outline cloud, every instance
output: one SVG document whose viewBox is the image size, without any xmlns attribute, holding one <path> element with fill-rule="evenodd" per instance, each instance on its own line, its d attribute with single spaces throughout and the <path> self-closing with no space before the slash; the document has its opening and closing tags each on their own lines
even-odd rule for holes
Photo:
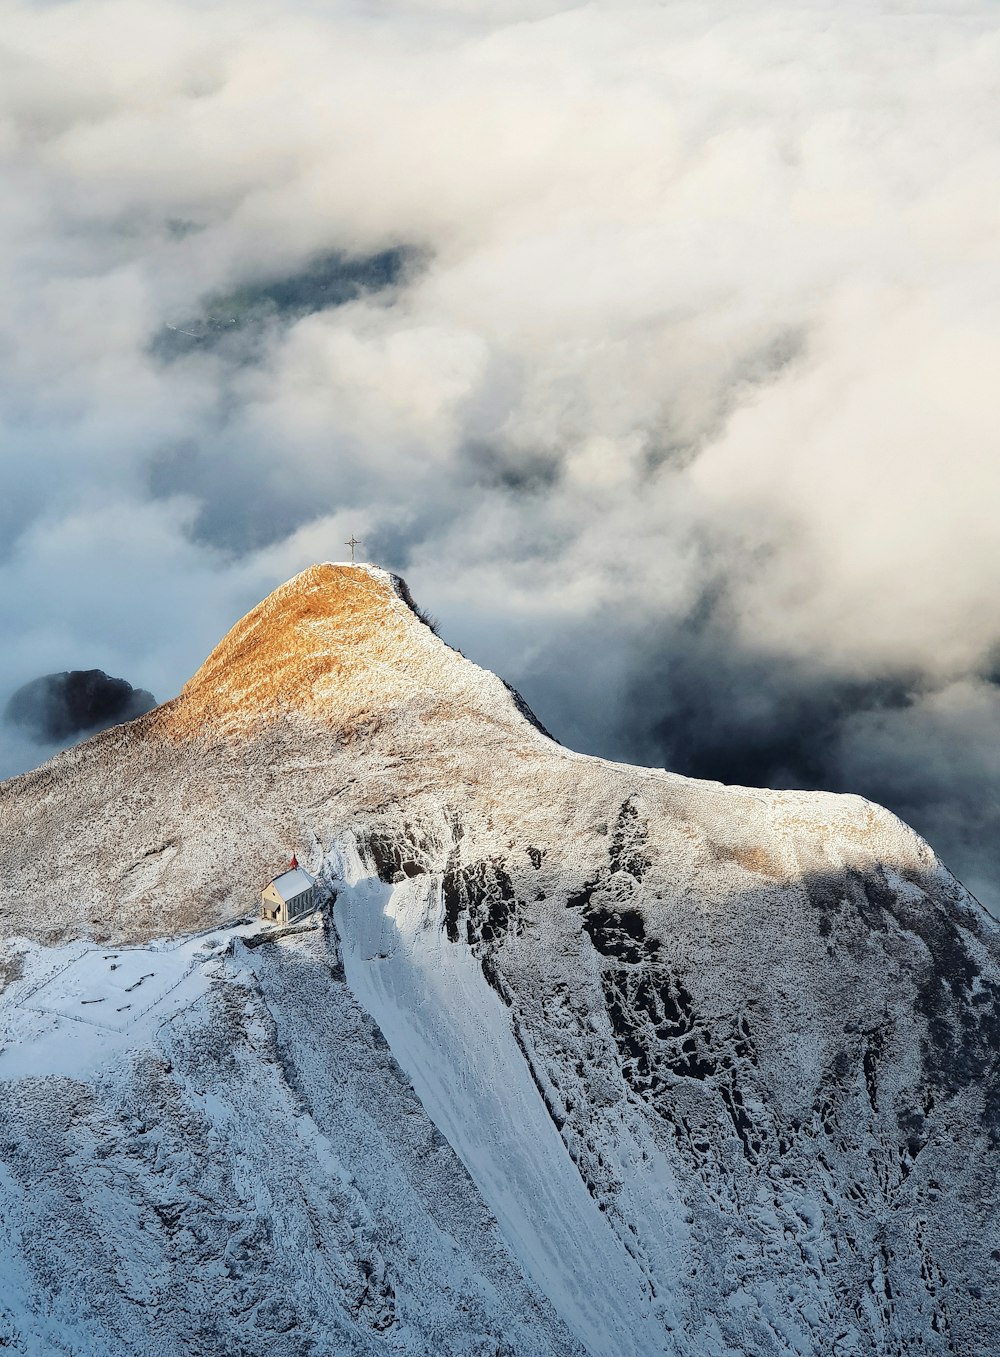
<svg viewBox="0 0 1000 1357">
<path fill-rule="evenodd" d="M 998 784 L 976 751 L 993 746 L 996 713 L 984 681 L 1000 638 L 993 585 L 999 481 L 993 390 L 1000 352 L 1000 150 L 992 130 L 1000 36 L 986 0 L 925 6 L 547 3 L 227 4 L 197 9 L 181 0 L 77 0 L 71 7 L 7 3 L 0 66 L 0 148 L 8 190 L 0 214 L 1 592 L 7 643 L 0 698 L 40 672 L 99 667 L 164 696 L 176 690 L 240 609 L 315 557 L 338 557 L 353 530 L 382 563 L 404 571 L 449 638 L 523 687 L 545 723 L 580 748 L 703 771 L 871 790 L 908 815 L 1000 906 L 1000 862 L 980 815 Z M 0 768 L 11 772 L 25 757 L 5 749 Z"/>
</svg>

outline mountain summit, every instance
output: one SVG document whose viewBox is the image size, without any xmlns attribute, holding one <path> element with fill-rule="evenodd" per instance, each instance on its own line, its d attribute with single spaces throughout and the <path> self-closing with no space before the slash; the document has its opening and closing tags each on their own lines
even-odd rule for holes
<svg viewBox="0 0 1000 1357">
<path fill-rule="evenodd" d="M 401 578 L 367 565 L 322 564 L 311 567 L 274 592 L 232 629 L 174 701 L 163 706 L 155 728 L 172 735 L 201 736 L 223 732 L 246 732 L 296 714 L 349 736 L 367 720 L 429 698 L 438 703 L 440 716 L 449 700 L 470 711 L 500 698 L 503 685 L 442 644 L 422 618 Z"/>
<path fill-rule="evenodd" d="M 400 578 L 369 566 L 316 564 L 278 589 L 234 627 L 177 696 L 138 720 L 110 730 L 0 788 L 0 825 L 5 845 L 0 883 L 0 926 L 50 941 L 87 933 L 107 941 L 136 941 L 237 917 L 255 908 L 258 884 L 291 843 L 314 843 L 337 823 L 387 811 L 387 798 L 412 796 L 434 767 L 441 785 L 461 785 L 469 771 L 466 749 L 499 746 L 516 759 L 557 747 L 542 735 L 517 694 L 444 644 L 421 618 Z M 42 863 L 48 880 L 61 883 L 43 914 L 34 907 L 32 886 Z"/>
<path fill-rule="evenodd" d="M 0 1304 L 0 1336 L 16 1351 L 219 1353 L 586 1354 L 608 1357 L 995 1352 L 997 1332 L 1000 944 L 995 926 L 921 839 L 887 812 L 856 797 L 729 787 L 581 756 L 549 739 L 511 688 L 446 646 L 421 619 L 402 580 L 369 566 L 317 565 L 279 589 L 234 628 L 175 700 L 0 787 L 0 1047 L 0 1078 L 12 1085 L 0 1116 L 8 1176 L 0 1178 L 0 1269 L 17 1282 Z M 322 928 L 265 941 L 252 915 L 263 884 L 295 852 L 328 897 Z"/>
</svg>

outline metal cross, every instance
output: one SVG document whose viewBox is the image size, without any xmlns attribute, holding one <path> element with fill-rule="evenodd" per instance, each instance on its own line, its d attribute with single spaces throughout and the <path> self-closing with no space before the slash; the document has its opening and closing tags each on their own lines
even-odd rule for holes
<svg viewBox="0 0 1000 1357">
<path fill-rule="evenodd" d="M 361 543 L 358 541 L 352 532 L 352 538 L 348 540 L 345 544 L 351 548 L 351 561 L 352 565 L 355 564 L 355 547 Z"/>
</svg>

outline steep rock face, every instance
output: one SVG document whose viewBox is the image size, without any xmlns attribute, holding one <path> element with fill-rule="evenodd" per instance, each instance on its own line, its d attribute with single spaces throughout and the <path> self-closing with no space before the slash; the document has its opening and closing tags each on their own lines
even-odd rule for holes
<svg viewBox="0 0 1000 1357">
<path fill-rule="evenodd" d="M 238 624 L 175 701 L 0 788 L 0 931 L 48 945 L 88 937 L 110 946 L 228 925 L 255 906 L 258 885 L 291 847 L 332 881 L 348 986 L 376 1020 L 428 1113 L 467 1167 L 475 1209 L 498 1221 L 520 1291 L 504 1342 L 517 1354 L 575 1344 L 592 1354 L 995 1353 L 1000 1330 L 997 1156 L 1000 956 L 995 926 L 910 829 L 860 798 L 731 788 L 579 756 L 550 741 L 504 684 L 447 648 L 417 617 L 399 580 L 367 567 L 318 566 L 284 586 Z M 552 1306 L 547 1348 L 518 1328 L 529 1305 Z M 270 971 L 253 982 L 266 1004 L 275 982 Z M 317 1023 L 320 1063 L 334 1036 Z M 414 1283 L 397 1257 L 398 1289 Z"/>
<path fill-rule="evenodd" d="M 693 855 L 686 870 L 673 837 L 663 840 L 671 812 L 652 784 L 603 809 L 586 854 L 540 839 L 482 857 L 467 852 L 468 833 L 442 821 L 432 847 L 397 840 L 387 861 L 382 841 L 369 846 L 366 870 L 398 884 L 377 909 L 378 943 L 357 930 L 363 902 L 346 899 L 338 924 L 352 944 L 355 984 L 386 1031 L 405 1021 L 381 970 L 402 949 L 407 970 L 422 970 L 442 934 L 475 956 L 496 993 L 565 1150 L 649 1289 L 648 1301 L 677 1353 L 990 1353 L 1000 1331 L 997 1206 L 1000 1096 L 997 1071 L 999 976 L 994 928 L 960 887 L 910 838 L 889 839 L 883 812 L 853 801 L 840 840 L 800 816 L 806 798 L 769 798 L 775 811 L 800 807 L 758 850 L 732 844 L 708 849 L 701 832 L 685 818 Z M 399 1054 L 438 1123 L 462 1118 L 467 1086 L 457 1095 L 421 1083 L 422 1059 Z M 857 860 L 866 835 L 879 844 L 882 860 Z M 453 1041 L 474 1047 L 473 1034 L 459 1021 Z M 730 866 L 738 854 L 747 864 L 739 885 Z M 725 869 L 713 880 L 710 863 L 721 858 Z"/>
<path fill-rule="evenodd" d="M 443 872 L 437 909 L 421 902 L 423 929 L 442 928 L 479 956 L 485 973 L 508 1007 L 509 1022 L 572 1161 L 669 1317 L 676 1350 L 767 1352 L 989 1352 L 996 1341 L 996 1025 L 997 971 L 954 886 L 911 881 L 883 867 L 866 876 L 830 874 L 784 892 L 749 890 L 718 903 L 663 892 L 647 848 L 624 865 L 612 829 L 597 878 L 574 888 L 515 856 Z M 683 1248 L 652 1210 L 639 1167 L 659 1153 L 670 1168 L 672 1215 L 688 1227 Z M 385 954 L 385 940 L 358 960 Z M 634 801 L 622 809 L 633 827 Z M 710 1341 L 717 1325 L 726 1343 Z"/>
</svg>

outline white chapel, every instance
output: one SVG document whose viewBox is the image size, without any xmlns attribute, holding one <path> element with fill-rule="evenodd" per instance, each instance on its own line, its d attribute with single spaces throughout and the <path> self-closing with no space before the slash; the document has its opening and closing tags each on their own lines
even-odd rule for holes
<svg viewBox="0 0 1000 1357">
<path fill-rule="evenodd" d="M 316 880 L 298 864 L 297 858 L 293 855 L 287 870 L 272 880 L 263 890 L 261 896 L 261 915 L 264 920 L 275 923 L 289 923 L 311 912 L 316 906 Z"/>
</svg>

